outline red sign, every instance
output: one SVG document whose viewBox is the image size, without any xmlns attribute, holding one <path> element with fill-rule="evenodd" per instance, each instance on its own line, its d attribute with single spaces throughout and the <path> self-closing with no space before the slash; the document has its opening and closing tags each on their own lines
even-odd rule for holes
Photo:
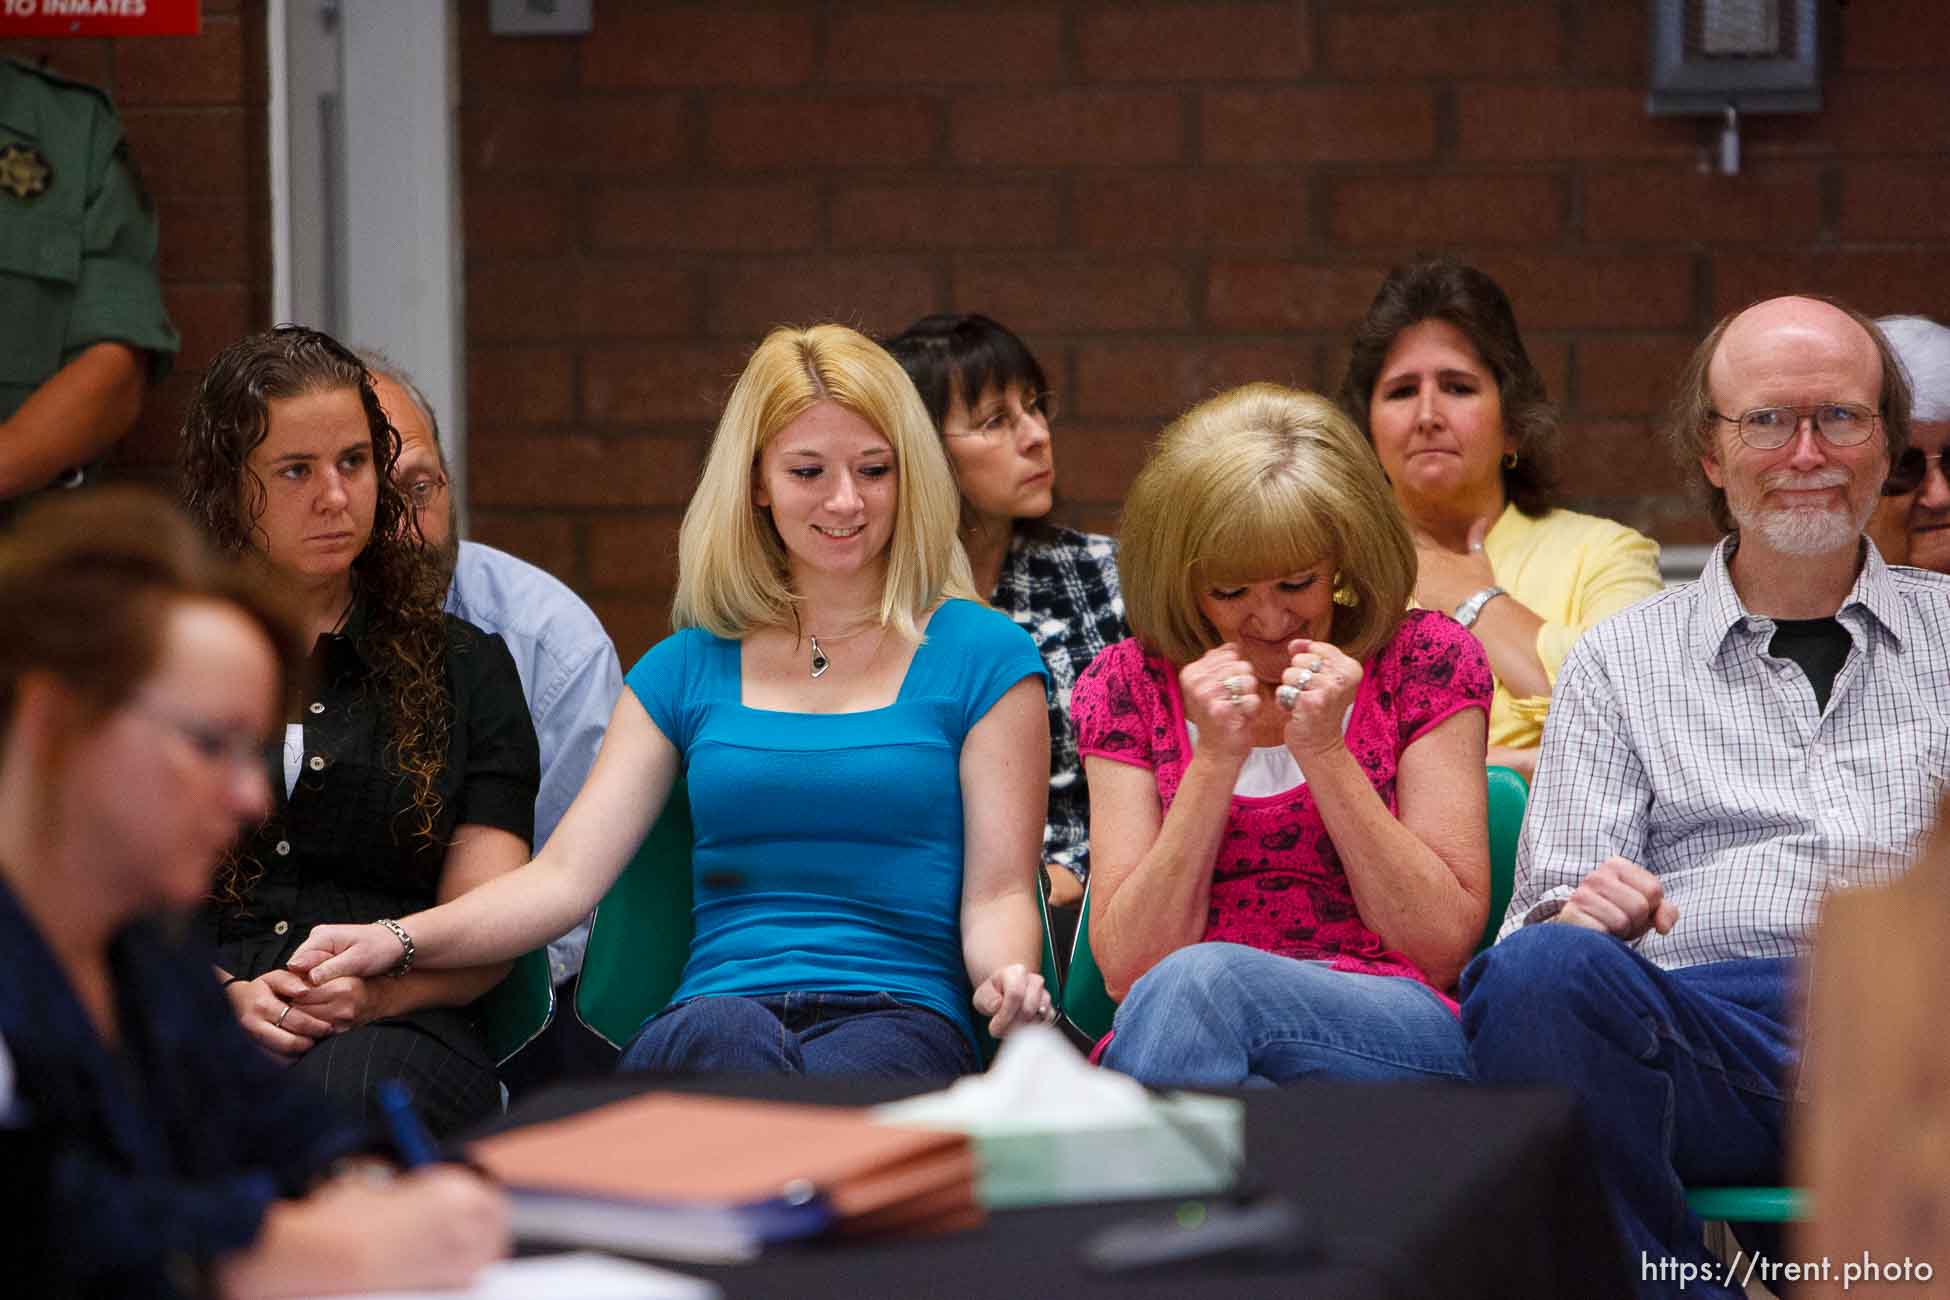
<svg viewBox="0 0 1950 1300">
<path fill-rule="evenodd" d="M 201 0 L 0 0 L 0 38 L 61 37 L 183 36 L 201 33 Z"/>
</svg>

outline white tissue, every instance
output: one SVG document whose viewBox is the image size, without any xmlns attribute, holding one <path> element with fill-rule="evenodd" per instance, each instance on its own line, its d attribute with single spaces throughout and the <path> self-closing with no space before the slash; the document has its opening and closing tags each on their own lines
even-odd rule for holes
<svg viewBox="0 0 1950 1300">
<path fill-rule="evenodd" d="M 1144 1122 L 1154 1101 L 1143 1087 L 1125 1075 L 1093 1066 L 1053 1027 L 1032 1024 L 1013 1030 L 1004 1040 L 987 1073 L 963 1077 L 947 1089 L 879 1107 L 876 1114 L 883 1120 L 967 1131 L 1054 1127 L 1102 1127 Z"/>
<path fill-rule="evenodd" d="M 879 1121 L 964 1131 L 972 1137 L 983 1166 L 981 1197 L 990 1208 L 1206 1193 L 1228 1189 L 1243 1156 L 1243 1104 L 1235 1099 L 1190 1094 L 1154 1095 L 1129 1077 L 1090 1065 L 1060 1033 L 1046 1026 L 1025 1026 L 1010 1033 L 987 1074 L 964 1078 L 945 1090 L 874 1108 Z"/>
</svg>

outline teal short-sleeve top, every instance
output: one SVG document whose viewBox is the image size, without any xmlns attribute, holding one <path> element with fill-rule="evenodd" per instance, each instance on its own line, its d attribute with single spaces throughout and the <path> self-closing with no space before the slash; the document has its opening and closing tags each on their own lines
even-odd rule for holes
<svg viewBox="0 0 1950 1300">
<path fill-rule="evenodd" d="M 652 647 L 627 675 L 626 684 L 682 757 L 693 821 L 693 941 L 675 1002 L 708 996 L 760 996 L 790 992 L 887 993 L 902 1003 L 934 1010 L 973 1034 L 959 925 L 964 825 L 959 762 L 965 736 L 1007 690 L 1028 676 L 1049 679 L 1032 639 L 1007 617 L 975 602 L 953 599 L 936 609 L 892 705 L 845 714 L 792 713 L 745 707 L 741 697 L 741 644 L 697 629 L 682 630 Z"/>
</svg>

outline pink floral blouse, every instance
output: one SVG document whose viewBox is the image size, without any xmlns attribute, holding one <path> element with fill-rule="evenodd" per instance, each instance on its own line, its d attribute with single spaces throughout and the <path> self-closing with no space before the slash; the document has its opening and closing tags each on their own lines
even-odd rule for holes
<svg viewBox="0 0 1950 1300">
<path fill-rule="evenodd" d="M 1385 946 L 1357 912 L 1348 880 L 1306 782 L 1268 797 L 1235 796 L 1214 870 L 1205 940 L 1235 943 L 1298 959 L 1325 959 L 1334 969 L 1427 980 L 1406 956 Z M 1367 661 L 1346 728 L 1346 742 L 1391 813 L 1397 811 L 1396 778 L 1400 756 L 1412 742 L 1459 709 L 1489 710 L 1494 680 L 1477 639 L 1443 613 L 1418 610 L 1409 612 L 1394 637 Z M 1129 638 L 1100 654 L 1073 689 L 1072 708 L 1080 752 L 1153 770 L 1163 808 L 1168 811 L 1192 755 L 1176 668 Z"/>
</svg>

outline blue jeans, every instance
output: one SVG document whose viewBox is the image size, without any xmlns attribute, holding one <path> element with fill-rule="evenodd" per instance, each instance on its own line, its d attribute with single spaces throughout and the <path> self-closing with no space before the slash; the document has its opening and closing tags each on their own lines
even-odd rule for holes
<svg viewBox="0 0 1950 1300">
<path fill-rule="evenodd" d="M 1137 980 L 1119 1009 L 1103 1064 L 1149 1084 L 1218 1087 L 1279 1084 L 1305 1077 L 1362 1080 L 1467 1076 L 1464 1044 L 1456 1018 L 1431 989 L 1411 979 L 1332 970 L 1325 962 L 1298 960 L 1231 943 L 1202 942 L 1174 952 Z"/>
<path fill-rule="evenodd" d="M 1793 965 L 1786 959 L 1737 960 L 1664 971 L 1609 935 L 1567 924 L 1537 924 L 1517 932 L 1478 957 L 1463 974 L 1463 1026 L 1477 1078 L 1490 1084 L 1555 1084 L 1579 1095 L 1626 1249 L 1628 1265 L 1644 1296 L 1668 1295 L 1675 1284 L 1645 1277 L 1644 1263 L 1671 1259 L 1703 1264 L 1712 1260 L 1701 1240 L 1701 1223 L 1685 1208 L 1684 1185 L 1778 1183 L 1787 1084 L 1796 1059 L 1789 1029 Z M 1732 1296 L 1740 1293 L 1696 1281 L 1687 1295 Z"/>
<path fill-rule="evenodd" d="M 688 1074 L 741 1073 L 871 1076 L 887 1078 L 948 1079 L 980 1069 L 973 1047 L 963 1030 L 934 1011 L 901 1004 L 889 995 L 795 992 L 755 998 L 701 997 L 673 1006 L 646 1022 L 620 1056 L 617 1070 Z"/>
</svg>

